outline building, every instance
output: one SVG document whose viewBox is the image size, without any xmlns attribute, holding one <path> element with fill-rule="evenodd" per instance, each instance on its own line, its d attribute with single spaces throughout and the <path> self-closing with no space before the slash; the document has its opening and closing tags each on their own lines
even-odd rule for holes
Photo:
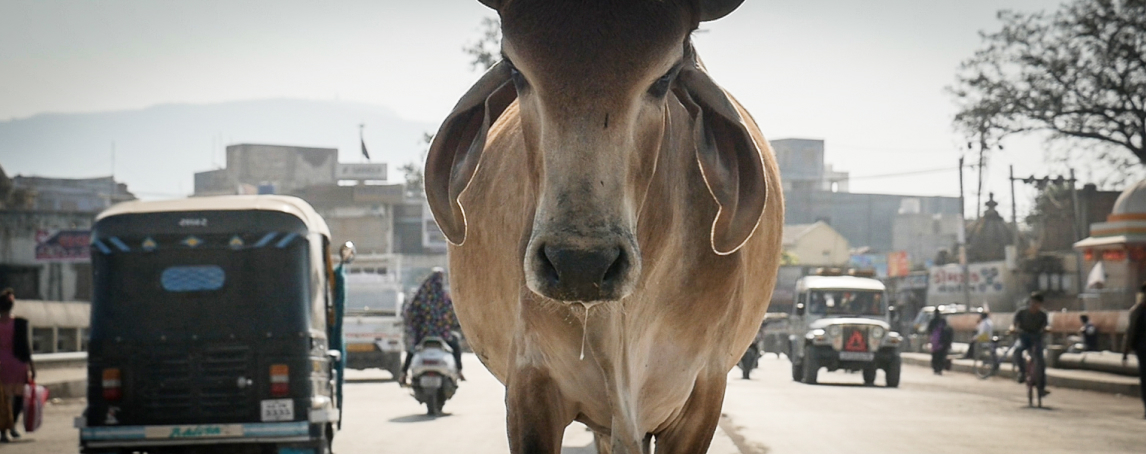
<svg viewBox="0 0 1146 454">
<path fill-rule="evenodd" d="M 781 139 L 770 142 L 778 160 L 785 197 L 785 222 L 792 224 L 810 224 L 821 221 L 829 225 L 843 236 L 852 247 L 864 247 L 873 252 L 891 252 L 897 250 L 895 223 L 900 213 L 928 216 L 938 215 L 942 218 L 961 215 L 961 206 L 957 197 L 849 193 L 849 173 L 835 171 L 824 162 L 824 141 L 809 139 Z M 912 261 L 920 265 L 928 257 L 913 257 Z M 936 242 L 940 239 L 928 239 L 927 242 Z M 901 242 L 920 241 L 916 239 Z"/>
<path fill-rule="evenodd" d="M 811 224 L 787 224 L 783 226 L 782 245 L 784 252 L 794 256 L 797 264 L 808 266 L 841 266 L 847 263 L 849 259 L 849 245 L 847 240 L 830 226 L 823 222 L 816 222 Z"/>
<path fill-rule="evenodd" d="M 363 262 L 353 270 L 370 270 L 402 284 L 406 290 L 417 285 L 433 267 L 446 267 L 446 243 L 421 194 L 408 192 L 403 184 L 388 184 L 386 163 L 339 163 L 337 149 L 257 144 L 237 144 L 226 147 L 227 167 L 195 174 L 195 196 L 259 193 L 293 195 L 307 201 L 326 219 L 334 244 L 353 241 Z"/>
<path fill-rule="evenodd" d="M 1117 199 L 1105 222 L 1092 223 L 1089 228 L 1090 236 L 1074 244 L 1074 249 L 1082 254 L 1086 283 L 1084 292 L 1079 295 L 1086 311 L 1107 310 L 1125 310 L 1134 304 L 1136 291 L 1146 278 L 1146 179 L 1126 189 Z"/>
<path fill-rule="evenodd" d="M 134 195 L 127 190 L 126 184 L 117 182 L 111 177 L 80 179 L 53 178 L 18 175 L 12 179 L 14 189 L 27 191 L 31 198 L 30 208 L 37 210 L 55 212 L 74 212 L 97 213 L 114 204 L 137 199 Z"/>
<path fill-rule="evenodd" d="M 10 179 L 0 168 L 0 201 L 4 201 L 0 214 L 0 288 L 12 287 L 18 299 L 58 301 L 90 301 L 92 280 L 89 253 L 90 228 L 96 214 L 114 203 L 135 199 L 124 184 L 117 182 L 111 177 L 84 179 L 69 179 L 28 176 L 16 176 Z"/>
</svg>

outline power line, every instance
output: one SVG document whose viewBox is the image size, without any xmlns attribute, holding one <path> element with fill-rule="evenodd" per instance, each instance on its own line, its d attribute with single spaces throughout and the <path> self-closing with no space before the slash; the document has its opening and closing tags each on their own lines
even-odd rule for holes
<svg viewBox="0 0 1146 454">
<path fill-rule="evenodd" d="M 958 170 L 958 166 L 948 166 L 948 167 L 928 169 L 912 171 L 883 174 L 856 176 L 850 176 L 846 178 L 828 179 L 831 181 L 844 181 L 845 179 L 849 181 L 858 180 L 889 178 L 936 173 Z"/>
</svg>

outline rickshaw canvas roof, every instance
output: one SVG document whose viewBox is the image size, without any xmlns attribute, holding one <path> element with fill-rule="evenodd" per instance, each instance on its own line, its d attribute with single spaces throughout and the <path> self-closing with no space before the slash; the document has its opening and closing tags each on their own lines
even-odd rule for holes
<svg viewBox="0 0 1146 454">
<path fill-rule="evenodd" d="M 804 289 L 837 289 L 841 290 L 845 289 L 883 291 L 886 289 L 883 283 L 875 279 L 850 276 L 805 276 L 802 281 L 802 285 Z"/>
<path fill-rule="evenodd" d="M 238 211 L 255 210 L 284 212 L 301 219 L 310 231 L 320 233 L 328 238 L 330 237 L 329 229 L 324 219 L 305 201 L 296 197 L 277 195 L 235 195 L 230 196 L 196 197 L 157 201 L 134 201 L 119 203 L 102 212 L 96 217 L 96 221 L 109 217 L 126 214 L 196 211 Z"/>
</svg>

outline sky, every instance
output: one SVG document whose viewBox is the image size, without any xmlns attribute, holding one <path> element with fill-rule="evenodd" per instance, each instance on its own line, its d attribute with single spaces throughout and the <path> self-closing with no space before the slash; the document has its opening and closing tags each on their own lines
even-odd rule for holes
<svg viewBox="0 0 1146 454">
<path fill-rule="evenodd" d="M 396 1 L 390 0 L 229 0 L 225 1 L 119 0 L 0 0 L 0 121 L 47 113 L 93 112 L 138 109 L 165 103 L 206 103 L 269 98 L 353 101 L 384 106 L 409 119 L 437 124 L 478 76 L 461 47 L 479 37 L 481 19 L 495 14 L 475 0 Z M 978 32 L 999 29 L 996 13 L 1001 8 L 1029 11 L 1056 9 L 1058 0 L 948 0 L 783 1 L 749 0 L 724 19 L 703 24 L 693 40 L 712 77 L 746 106 L 768 138 L 824 138 L 827 161 L 838 171 L 851 172 L 850 191 L 958 196 L 957 159 L 966 152 L 967 140 L 951 128 L 956 105 L 944 89 L 954 83 L 957 66 L 981 44 Z M 1047 162 L 1044 143 L 1034 136 L 1004 140 L 1005 151 L 995 151 L 984 169 L 983 192 L 994 191 L 1003 207 L 1010 207 L 1008 165 L 1014 165 L 1016 175 L 1044 174 L 1063 170 Z M 976 170 L 966 170 L 969 218 L 975 215 Z M 1024 212 L 1034 191 L 1019 185 L 1018 203 Z M 1100 171 L 1079 168 L 1083 182 L 1101 178 Z"/>
</svg>

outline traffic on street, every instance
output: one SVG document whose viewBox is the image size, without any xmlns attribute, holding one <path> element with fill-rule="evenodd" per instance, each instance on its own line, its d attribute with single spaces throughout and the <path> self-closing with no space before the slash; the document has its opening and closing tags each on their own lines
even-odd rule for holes
<svg viewBox="0 0 1146 454">
<path fill-rule="evenodd" d="M 738 370 L 731 371 L 720 424 L 708 453 L 719 454 L 880 453 L 892 452 L 965 453 L 1009 453 L 1022 452 L 1075 453 L 1092 452 L 1138 454 L 1146 442 L 1137 397 L 1055 388 L 1044 409 L 1029 408 L 1020 385 L 1003 377 L 983 381 L 966 372 L 934 376 L 927 367 L 906 366 L 899 389 L 863 385 L 861 373 L 824 374 L 816 386 L 790 380 L 788 359 L 767 354 L 748 380 L 740 379 Z M 410 389 L 399 387 L 390 374 L 379 369 L 348 372 L 345 423 L 333 442 L 337 454 L 378 453 L 449 453 L 500 454 L 508 451 L 505 427 L 504 389 L 481 365 L 473 354 L 463 355 L 467 377 L 439 416 L 427 416 L 425 409 L 412 398 Z M 68 399 L 48 406 L 43 429 L 2 448 L 6 454 L 76 453 L 77 434 L 71 423 L 85 408 L 81 399 Z M 562 454 L 593 454 L 593 437 L 582 424 L 574 423 L 565 430 Z"/>
</svg>

